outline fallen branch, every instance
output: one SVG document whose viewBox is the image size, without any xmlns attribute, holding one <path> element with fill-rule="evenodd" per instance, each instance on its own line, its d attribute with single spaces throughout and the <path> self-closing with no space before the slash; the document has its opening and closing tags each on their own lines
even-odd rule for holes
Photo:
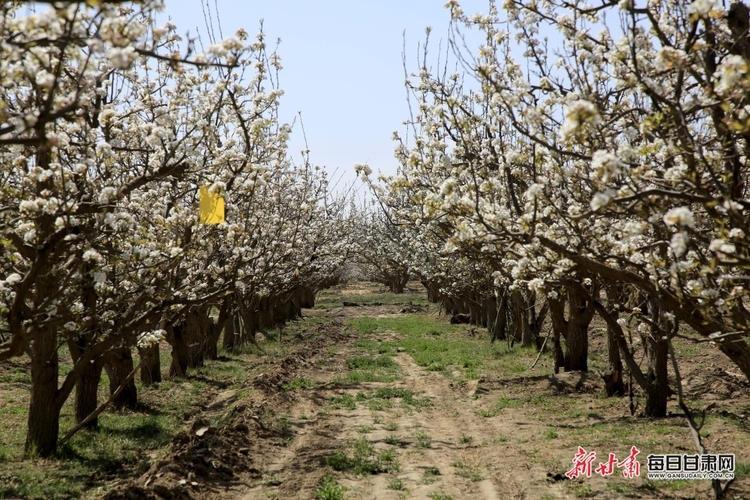
<svg viewBox="0 0 750 500">
<path fill-rule="evenodd" d="M 684 401 L 683 397 L 682 382 L 670 334 L 667 338 L 669 352 L 674 372 L 678 404 L 685 414 L 696 447 L 701 455 L 707 454 L 707 450 L 703 444 L 700 434 L 700 427 L 696 422 L 692 412 Z M 734 479 L 729 480 L 723 488 L 719 479 L 712 479 L 712 485 L 716 500 L 724 498 L 727 491 Z"/>
<path fill-rule="evenodd" d="M 107 400 L 83 420 L 68 431 L 60 442 L 63 443 L 70 439 L 75 434 L 87 424 L 99 416 L 119 395 L 134 376 L 145 360 L 141 359 L 136 367 L 130 372 L 122 383 L 111 395 Z"/>
<path fill-rule="evenodd" d="M 537 357 L 529 369 L 533 369 L 539 360 L 544 350 L 546 344 L 551 332 L 551 329 L 547 334 L 539 351 L 539 353 Z"/>
</svg>

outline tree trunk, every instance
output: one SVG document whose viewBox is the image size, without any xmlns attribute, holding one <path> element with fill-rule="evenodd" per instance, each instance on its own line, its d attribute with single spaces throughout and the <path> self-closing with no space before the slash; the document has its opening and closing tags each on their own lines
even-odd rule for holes
<svg viewBox="0 0 750 500">
<path fill-rule="evenodd" d="M 588 349 L 588 334 L 587 329 L 583 328 L 577 321 L 571 321 L 569 324 L 566 341 L 565 360 L 565 371 L 588 371 L 587 361 Z"/>
<path fill-rule="evenodd" d="M 237 331 L 235 327 L 236 318 L 236 314 L 233 310 L 226 321 L 224 326 L 223 341 L 222 345 L 225 351 L 229 352 L 233 350 L 236 344 L 238 344 L 237 339 L 235 333 Z"/>
<path fill-rule="evenodd" d="M 189 348 L 184 335 L 184 323 L 176 325 L 170 325 L 168 332 L 168 340 L 172 347 L 172 359 L 169 374 L 169 378 L 180 378 L 186 375 L 190 360 Z"/>
<path fill-rule="evenodd" d="M 232 302 L 231 297 L 227 296 L 223 301 L 216 321 L 209 317 L 207 317 L 207 326 L 208 330 L 204 345 L 205 356 L 207 359 L 214 360 L 218 359 L 218 343 L 222 330 L 225 326 L 228 317 L 230 317 L 232 308 Z"/>
<path fill-rule="evenodd" d="M 559 373 L 560 369 L 565 367 L 565 357 L 561 343 L 561 336 L 564 340 L 567 334 L 567 321 L 564 314 L 565 300 L 563 294 L 558 292 L 557 296 L 548 298 L 553 334 L 554 364 L 554 370 L 555 374 Z"/>
<path fill-rule="evenodd" d="M 100 360 L 96 360 L 85 366 L 75 386 L 75 399 L 74 408 L 75 422 L 80 423 L 96 409 L 98 405 L 98 387 L 101 375 L 102 365 Z M 80 337 L 75 340 L 68 340 L 69 351 L 74 362 L 77 363 L 79 359 L 89 345 L 90 340 L 86 337 Z M 85 428 L 94 429 L 98 428 L 98 419 L 93 419 L 85 425 Z"/>
<path fill-rule="evenodd" d="M 149 386 L 162 381 L 160 362 L 160 351 L 159 344 L 157 343 L 149 347 L 143 348 L 138 348 L 139 355 L 142 361 L 140 372 L 140 379 L 142 384 Z"/>
<path fill-rule="evenodd" d="M 496 312 L 492 335 L 492 343 L 496 340 L 505 340 L 507 336 L 507 293 L 502 289 L 496 301 Z"/>
<path fill-rule="evenodd" d="M 28 428 L 25 446 L 26 455 L 46 457 L 55 452 L 59 433 L 59 417 L 61 405 L 57 400 L 59 365 L 56 333 L 45 329 L 36 332 L 30 346 L 31 354 L 31 389 L 28 420 Z"/>
<path fill-rule="evenodd" d="M 98 408 L 98 388 L 101 376 L 102 366 L 101 362 L 95 361 L 87 365 L 76 383 L 75 404 L 75 422 L 80 423 Z M 84 426 L 85 428 L 98 429 L 98 418 L 94 418 Z"/>
<path fill-rule="evenodd" d="M 667 322 L 662 305 L 658 299 L 654 298 L 650 301 L 653 324 L 651 335 L 644 339 L 648 348 L 648 370 L 646 376 L 647 384 L 645 389 L 646 395 L 646 403 L 645 414 L 650 417 L 657 418 L 664 418 L 667 413 L 667 402 L 669 394 L 668 375 L 668 367 L 669 345 L 667 338 L 671 325 Z"/>
<path fill-rule="evenodd" d="M 588 355 L 588 327 L 594 315 L 594 305 L 589 302 L 577 285 L 569 285 L 568 290 L 568 315 L 566 339 L 565 371 L 588 371 L 587 359 Z M 595 300 L 597 296 L 596 284 L 591 294 Z M 579 276 L 585 279 L 585 275 Z"/>
<path fill-rule="evenodd" d="M 137 408 L 137 389 L 133 379 L 127 380 L 127 376 L 132 372 L 134 367 L 132 355 L 130 348 L 126 347 L 118 347 L 108 354 L 104 366 L 109 378 L 110 394 L 114 394 L 120 385 L 125 384 L 124 390 L 112 401 L 113 407 L 119 410 L 123 408 L 134 410 Z"/>
<path fill-rule="evenodd" d="M 198 368 L 204 366 L 205 348 L 205 343 L 208 331 L 208 312 L 210 308 L 207 306 L 200 306 L 189 310 L 186 316 L 183 335 L 189 351 L 188 362 L 188 368 Z"/>
<path fill-rule="evenodd" d="M 608 324 L 607 333 L 607 346 L 609 365 L 609 370 L 603 375 L 607 397 L 620 396 L 625 396 L 625 385 L 623 379 L 623 368 L 618 341 L 616 337 L 618 333 Z M 621 285 L 616 282 L 611 282 L 606 286 L 607 302 L 608 308 L 614 320 L 618 320 L 621 294 Z"/>
</svg>

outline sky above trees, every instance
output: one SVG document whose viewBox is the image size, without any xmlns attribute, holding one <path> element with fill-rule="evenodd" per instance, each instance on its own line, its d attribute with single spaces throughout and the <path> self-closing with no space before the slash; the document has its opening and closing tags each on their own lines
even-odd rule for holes
<svg viewBox="0 0 750 500">
<path fill-rule="evenodd" d="M 415 1 L 385 0 L 377 2 L 344 0 L 325 0 L 313 2 L 300 0 L 257 0 L 250 2 L 235 0 L 167 0 L 164 23 L 169 17 L 182 34 L 200 35 L 205 46 L 209 46 L 204 12 L 216 21 L 218 12 L 223 38 L 218 31 L 218 22 L 213 22 L 216 40 L 231 36 L 240 26 L 254 34 L 262 19 L 269 43 L 281 38 L 279 53 L 284 68 L 280 76 L 281 87 L 285 92 L 281 102 L 281 122 L 291 122 L 301 110 L 312 162 L 325 166 L 334 178 L 343 175 L 342 183 L 354 181 L 353 165 L 367 162 L 376 172 L 395 174 L 397 162 L 394 156 L 393 131 L 403 131 L 402 122 L 410 116 L 405 96 L 402 59 L 404 32 L 409 71 L 416 69 L 417 45 L 425 39 L 425 27 L 432 26 L 431 45 L 436 48 L 439 41 L 447 39 L 450 12 L 444 8 L 445 0 L 423 0 Z M 486 1 L 472 0 L 461 2 L 466 12 L 487 11 Z M 291 141 L 291 152 L 305 149 L 301 128 L 297 125 Z"/>
</svg>

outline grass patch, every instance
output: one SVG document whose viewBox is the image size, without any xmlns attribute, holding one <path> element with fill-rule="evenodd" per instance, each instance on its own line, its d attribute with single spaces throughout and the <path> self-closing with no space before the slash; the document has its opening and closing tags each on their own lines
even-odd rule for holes
<svg viewBox="0 0 750 500">
<path fill-rule="evenodd" d="M 349 445 L 350 453 L 343 451 L 338 451 L 326 459 L 327 465 L 338 471 L 352 471 L 355 475 L 362 476 L 383 473 L 394 473 L 399 471 L 399 465 L 396 452 L 391 449 L 376 452 L 371 443 L 363 436 Z"/>
<path fill-rule="evenodd" d="M 336 478 L 332 475 L 330 471 L 326 471 L 320 481 L 320 484 L 318 488 L 315 492 L 315 500 L 343 500 L 346 488 L 340 484 Z"/>
<path fill-rule="evenodd" d="M 464 379 L 478 379 L 486 373 L 499 371 L 513 374 L 525 372 L 537 354 L 534 348 L 510 348 L 502 343 L 490 344 L 485 338 L 479 339 L 467 338 L 466 329 L 458 325 L 451 325 L 440 319 L 422 315 L 410 315 L 386 318 L 365 317 L 348 319 L 347 324 L 364 337 L 380 332 L 395 332 L 404 337 L 392 342 L 379 342 L 369 339 L 360 339 L 358 346 L 369 353 L 393 355 L 399 351 L 409 354 L 417 364 L 431 371 L 438 371 L 450 376 L 453 371 L 459 371 Z"/>
<path fill-rule="evenodd" d="M 409 442 L 405 440 L 394 435 L 388 435 L 384 440 L 385 443 L 394 446 L 405 446 Z"/>
<path fill-rule="evenodd" d="M 388 408 L 394 408 L 396 400 L 399 400 L 401 408 L 416 410 L 418 411 L 426 407 L 432 407 L 434 402 L 428 397 L 420 397 L 411 390 L 384 387 L 373 391 L 365 392 L 359 392 L 355 397 L 348 393 L 341 396 L 329 398 L 327 405 L 330 409 L 346 409 L 353 410 L 357 408 L 358 403 L 366 405 L 371 411 L 382 411 Z"/>
<path fill-rule="evenodd" d="M 402 375 L 399 365 L 388 355 L 381 355 L 376 357 L 364 356 L 358 356 L 348 360 L 347 365 L 349 371 L 346 375 L 336 377 L 332 380 L 337 383 L 352 384 L 367 382 L 391 383 L 400 379 Z"/>
<path fill-rule="evenodd" d="M 455 462 L 452 464 L 457 470 L 457 474 L 462 477 L 466 478 L 474 482 L 482 481 L 484 477 L 481 473 L 478 467 L 470 466 L 465 464 L 461 462 Z"/>
<path fill-rule="evenodd" d="M 338 397 L 333 397 L 328 400 L 327 406 L 332 409 L 345 409 L 352 410 L 356 409 L 356 400 L 352 395 L 348 393 Z"/>
<path fill-rule="evenodd" d="M 391 489 L 398 491 L 402 491 L 406 489 L 405 484 L 403 480 L 399 478 L 395 478 L 388 482 L 388 488 Z"/>
<path fill-rule="evenodd" d="M 283 386 L 283 390 L 288 392 L 297 389 L 303 389 L 310 388 L 314 387 L 315 383 L 309 379 L 301 378 L 296 378 L 291 381 Z"/>
<path fill-rule="evenodd" d="M 441 479 L 441 474 L 438 468 L 433 466 L 434 467 L 428 467 L 424 470 L 422 479 L 420 481 L 421 484 L 431 484 Z"/>
<path fill-rule="evenodd" d="M 501 413 L 503 409 L 516 407 L 520 405 L 521 401 L 503 396 L 502 395 L 490 408 L 477 410 L 477 415 L 487 418 L 495 417 Z"/>
<path fill-rule="evenodd" d="M 431 448 L 431 437 L 422 430 L 418 430 L 415 436 L 416 440 L 416 446 L 419 448 Z"/>
<path fill-rule="evenodd" d="M 431 493 L 427 495 L 427 497 L 433 500 L 453 500 L 452 496 L 448 494 L 445 494 L 434 492 Z"/>
</svg>

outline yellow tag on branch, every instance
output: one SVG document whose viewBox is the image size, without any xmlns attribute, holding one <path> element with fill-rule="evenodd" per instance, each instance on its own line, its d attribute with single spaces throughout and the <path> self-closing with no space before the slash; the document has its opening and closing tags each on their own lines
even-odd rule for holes
<svg viewBox="0 0 750 500">
<path fill-rule="evenodd" d="M 209 186 L 204 186 L 200 188 L 200 208 L 199 223 L 206 224 L 217 224 L 225 222 L 225 202 L 223 196 L 219 194 L 209 192 Z"/>
</svg>

